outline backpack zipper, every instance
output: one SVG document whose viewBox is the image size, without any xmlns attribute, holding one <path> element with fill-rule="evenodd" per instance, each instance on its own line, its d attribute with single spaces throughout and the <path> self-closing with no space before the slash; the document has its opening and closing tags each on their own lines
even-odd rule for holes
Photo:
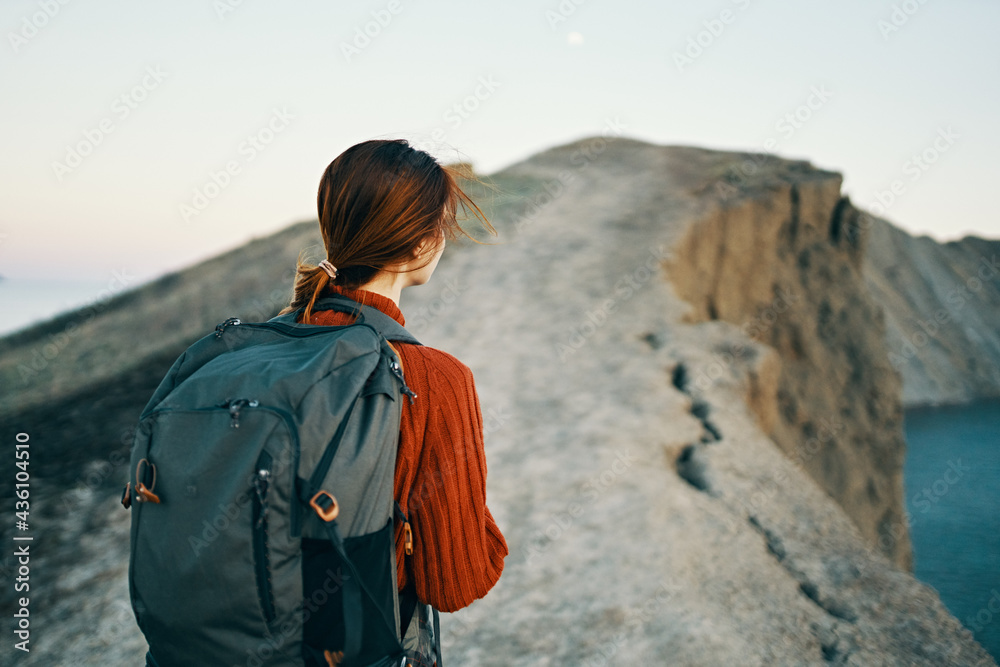
<svg viewBox="0 0 1000 667">
<path fill-rule="evenodd" d="M 226 320 L 215 327 L 215 337 L 220 339 L 224 332 L 226 327 L 241 324 L 240 318 L 234 317 L 226 319 Z"/>
<path fill-rule="evenodd" d="M 356 326 L 360 324 L 338 325 L 302 325 L 296 326 L 279 322 L 244 323 L 238 318 L 233 317 L 216 326 L 215 331 L 216 337 L 220 337 L 225 333 L 225 329 L 230 326 L 237 326 L 245 328 L 269 330 L 293 337 L 306 337 L 325 334 L 351 326 Z M 362 323 L 359 325 L 375 330 L 369 325 Z"/>
<path fill-rule="evenodd" d="M 269 624 L 275 620 L 275 613 L 273 595 L 268 568 L 269 563 L 267 521 L 267 494 L 270 480 L 272 457 L 266 450 L 261 452 L 256 467 L 253 485 L 255 491 L 253 513 L 253 550 L 255 566 L 256 582 L 260 601 L 265 620 Z"/>
<path fill-rule="evenodd" d="M 255 466 L 255 472 L 252 484 L 254 493 L 252 516 L 252 548 L 254 559 L 255 577 L 258 588 L 259 598 L 265 620 L 269 625 L 276 617 L 274 599 L 268 572 L 268 552 L 267 495 L 272 484 L 273 472 L 273 456 L 264 449 L 259 456 Z M 281 418 L 285 424 L 290 437 L 292 450 L 291 473 L 293 482 L 297 479 L 300 456 L 300 443 L 298 431 L 291 414 L 280 408 L 260 404 L 256 399 L 228 399 L 223 403 L 205 407 L 195 408 L 163 407 L 154 409 L 143 417 L 143 421 L 152 420 L 161 414 L 188 412 L 206 412 L 226 410 L 238 421 L 240 409 L 251 408 L 268 411 Z M 300 518 L 300 503 L 294 501 L 291 505 L 292 534 L 295 535 Z M 134 559 L 134 551 L 130 556 L 130 594 L 133 594 L 132 570 Z M 151 447 L 146 453 L 147 457 L 154 453 Z M 132 520 L 141 522 L 141 518 L 137 516 Z M 233 406 L 237 406 L 234 416 Z"/>
<path fill-rule="evenodd" d="M 401 392 L 409 398 L 411 404 L 413 404 L 414 400 L 417 396 L 408 386 L 405 381 L 401 367 L 398 361 L 392 359 L 389 364 L 390 371 L 398 380 L 401 386 Z"/>
<path fill-rule="evenodd" d="M 245 407 L 249 407 L 253 408 L 259 406 L 259 401 L 252 399 L 241 398 L 243 399 L 228 399 L 219 407 L 228 408 L 231 418 L 230 426 L 233 428 L 239 428 L 239 417 L 240 411 Z"/>
<path fill-rule="evenodd" d="M 363 326 L 372 330 L 382 340 L 389 343 L 373 326 L 363 323 L 357 323 L 345 325 L 305 325 L 295 326 L 279 322 L 244 323 L 238 318 L 233 317 L 216 326 L 215 333 L 216 337 L 221 338 L 227 326 L 237 326 L 245 328 L 268 330 L 292 337 L 301 338 L 327 334 L 352 326 Z M 390 360 L 389 366 L 392 373 L 400 383 L 402 393 L 407 396 L 412 404 L 417 396 L 406 384 L 401 367 L 397 360 Z"/>
<path fill-rule="evenodd" d="M 271 406 L 261 405 L 257 400 L 249 401 L 242 407 L 251 407 L 270 412 L 282 418 L 285 424 L 292 441 L 293 450 L 291 463 L 293 480 L 297 479 L 300 459 L 300 444 L 299 435 L 292 415 L 283 409 Z M 154 409 L 142 417 L 142 421 L 154 418 L 154 415 L 176 412 L 195 412 L 214 411 L 229 409 L 227 404 L 233 399 L 228 399 L 225 403 L 212 406 L 197 408 L 187 408 L 163 407 Z M 291 533 L 294 537 L 299 535 L 301 518 L 301 503 L 291 503 Z M 152 450 L 146 453 L 149 457 Z"/>
</svg>

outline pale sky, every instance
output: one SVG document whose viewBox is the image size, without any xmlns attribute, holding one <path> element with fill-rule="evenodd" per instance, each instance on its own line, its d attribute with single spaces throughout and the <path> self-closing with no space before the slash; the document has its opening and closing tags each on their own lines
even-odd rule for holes
<svg viewBox="0 0 1000 667">
<path fill-rule="evenodd" d="M 626 136 L 658 143 L 759 151 L 773 138 L 775 153 L 844 173 L 846 193 L 864 207 L 899 179 L 904 188 L 883 215 L 908 230 L 948 241 L 969 233 L 1000 237 L 1000 218 L 995 211 L 1000 109 L 1000 4 L 986 0 L 939 0 L 808 2 L 749 0 L 671 3 L 596 0 L 484 3 L 403 0 L 344 3 L 253 0 L 177 0 L 155 3 L 115 0 L 7 0 L 0 6 L 2 101 L 0 105 L 0 274 L 13 279 L 108 280 L 122 270 L 141 282 L 315 215 L 315 192 L 322 170 L 342 149 L 368 138 L 405 137 L 448 161 L 463 157 L 487 174 L 554 145 L 596 134 L 617 118 Z"/>
</svg>

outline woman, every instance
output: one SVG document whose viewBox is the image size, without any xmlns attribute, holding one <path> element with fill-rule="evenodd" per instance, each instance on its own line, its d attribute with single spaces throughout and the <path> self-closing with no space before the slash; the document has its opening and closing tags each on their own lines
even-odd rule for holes
<svg viewBox="0 0 1000 667">
<path fill-rule="evenodd" d="M 402 522 L 396 527 L 397 581 L 399 591 L 412 592 L 419 601 L 445 612 L 459 610 L 486 594 L 500 577 L 508 547 L 485 502 L 486 469 L 481 412 L 470 369 L 448 353 L 423 346 L 395 343 L 408 385 L 418 399 L 403 402 L 393 493 L 412 529 L 412 552 L 408 554 Z M 439 165 L 429 154 L 411 147 L 405 140 L 371 140 L 354 145 L 335 159 L 324 172 L 318 191 L 318 218 L 327 256 L 318 266 L 299 262 L 293 300 L 283 313 L 303 308 L 299 322 L 338 326 L 352 322 L 352 315 L 328 310 L 312 311 L 319 297 L 335 293 L 376 308 L 404 325 L 398 302 L 403 288 L 428 282 L 449 239 L 464 233 L 455 218 L 458 205 L 472 211 L 490 233 L 496 232 L 473 201 L 460 189 L 455 170 Z"/>
</svg>

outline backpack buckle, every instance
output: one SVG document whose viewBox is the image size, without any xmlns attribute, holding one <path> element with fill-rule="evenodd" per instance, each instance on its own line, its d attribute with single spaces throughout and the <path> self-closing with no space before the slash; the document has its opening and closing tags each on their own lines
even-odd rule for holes
<svg viewBox="0 0 1000 667">
<path fill-rule="evenodd" d="M 309 504 L 316 512 L 319 517 L 325 522 L 330 522 L 336 519 L 339 514 L 339 504 L 333 495 L 323 490 L 319 490 L 310 500 Z"/>
<path fill-rule="evenodd" d="M 404 524 L 404 550 L 406 555 L 412 555 L 413 551 L 413 536 L 410 523 L 407 520 Z"/>
<path fill-rule="evenodd" d="M 138 502 L 150 502 L 158 504 L 161 502 L 159 496 L 153 492 L 142 483 L 141 482 L 136 485 L 135 490 Z"/>
<path fill-rule="evenodd" d="M 159 496 L 152 491 L 155 486 L 156 476 L 156 466 L 145 458 L 138 462 L 136 469 L 136 477 L 137 483 L 134 488 L 137 502 L 151 502 L 159 504 L 161 502 Z M 151 471 L 152 478 L 149 487 L 144 484 L 144 480 L 148 477 Z M 143 462 L 148 466 L 143 472 Z"/>
</svg>

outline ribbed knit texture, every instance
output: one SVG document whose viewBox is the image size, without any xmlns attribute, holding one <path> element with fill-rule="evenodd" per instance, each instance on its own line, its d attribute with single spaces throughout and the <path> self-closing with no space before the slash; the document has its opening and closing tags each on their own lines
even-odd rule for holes
<svg viewBox="0 0 1000 667">
<path fill-rule="evenodd" d="M 396 526 L 397 582 L 401 590 L 412 577 L 418 598 L 445 613 L 461 609 L 487 593 L 499 579 L 509 549 L 486 504 L 485 487 L 487 473 L 481 411 L 471 370 L 451 355 L 434 348 L 392 342 L 400 356 L 407 385 L 418 395 L 414 402 L 403 399 L 399 444 L 394 481 L 395 497 L 410 520 L 414 540 L 413 553 L 406 557 L 402 524 Z M 405 325 L 401 311 L 391 299 L 371 292 L 333 287 L 334 291 L 379 310 Z M 351 323 L 352 315 L 331 311 L 314 312 L 312 324 L 341 325 Z"/>
</svg>

